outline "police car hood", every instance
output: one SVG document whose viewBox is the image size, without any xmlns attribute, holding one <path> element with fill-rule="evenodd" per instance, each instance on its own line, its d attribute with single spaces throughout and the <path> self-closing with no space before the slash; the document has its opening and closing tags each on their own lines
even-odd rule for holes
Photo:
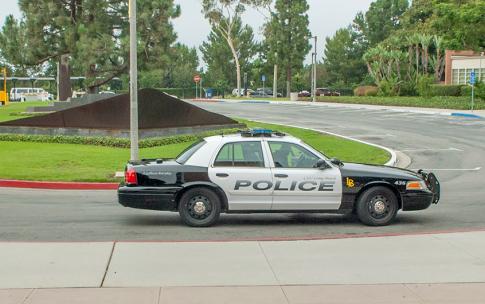
<svg viewBox="0 0 485 304">
<path fill-rule="evenodd" d="M 408 170 L 399 168 L 380 165 L 372 165 L 353 163 L 345 163 L 340 169 L 343 176 L 359 176 L 366 177 L 389 178 L 394 178 L 414 180 L 418 179 L 422 179 L 421 175 L 413 171 Z"/>
</svg>

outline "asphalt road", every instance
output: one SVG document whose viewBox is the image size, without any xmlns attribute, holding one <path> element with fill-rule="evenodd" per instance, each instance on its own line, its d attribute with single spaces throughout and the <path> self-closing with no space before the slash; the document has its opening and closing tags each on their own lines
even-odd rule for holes
<svg viewBox="0 0 485 304">
<path fill-rule="evenodd" d="M 231 116 L 315 128 L 361 139 L 402 151 L 412 158 L 411 168 L 426 168 L 436 172 L 442 183 L 442 201 L 425 211 L 399 213 L 395 224 L 387 227 L 372 228 L 361 225 L 355 218 L 349 216 L 280 214 L 272 215 L 223 215 L 218 226 L 204 229 L 184 227 L 175 213 L 145 211 L 123 208 L 117 204 L 116 192 L 98 191 L 89 192 L 69 191 L 50 191 L 7 189 L 0 189 L 0 241 L 91 241 L 126 240 L 223 240 L 246 239 L 329 237 L 336 234 L 357 235 L 391 233 L 416 233 L 441 231 L 485 229 L 485 120 L 378 110 L 325 107 L 310 105 L 235 104 L 229 103 L 198 103 L 203 108 Z"/>
</svg>

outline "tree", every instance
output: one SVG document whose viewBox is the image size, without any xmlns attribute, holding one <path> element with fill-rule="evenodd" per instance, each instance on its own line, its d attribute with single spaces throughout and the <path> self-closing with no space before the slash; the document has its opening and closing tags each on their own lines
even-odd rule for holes
<svg viewBox="0 0 485 304">
<path fill-rule="evenodd" d="M 200 48 L 204 61 L 208 67 L 207 75 L 210 81 L 214 83 L 218 81 L 224 81 L 229 84 L 235 84 L 231 80 L 235 79 L 234 71 L 237 70 L 240 76 L 235 76 L 240 78 L 241 70 L 247 71 L 250 60 L 256 53 L 258 47 L 254 40 L 254 36 L 252 28 L 247 25 L 243 26 L 242 22 L 240 18 L 236 18 L 233 22 L 231 29 L 232 44 L 238 51 L 235 58 L 230 47 L 225 39 L 225 35 L 214 25 L 207 39 Z M 236 82 L 236 86 L 240 89 L 241 84 Z"/>
<path fill-rule="evenodd" d="M 366 72 L 366 67 L 362 57 L 364 53 L 362 45 L 358 42 L 356 33 L 349 27 L 338 30 L 332 38 L 326 38 L 324 57 L 324 65 L 328 75 L 328 82 L 332 84 L 338 83 L 342 83 L 348 86 L 360 83 Z"/>
<path fill-rule="evenodd" d="M 376 45 L 388 37 L 391 33 L 400 28 L 401 24 L 401 16 L 405 13 L 409 6 L 408 0 L 377 0 L 371 4 L 365 15 L 361 13 L 356 17 L 355 23 L 364 36 L 371 47 Z"/>
<path fill-rule="evenodd" d="M 203 12 L 205 16 L 209 21 L 214 30 L 217 31 L 227 44 L 232 54 L 235 63 L 236 69 L 237 86 L 238 92 L 241 92 L 241 72 L 240 57 L 238 54 L 242 49 L 237 46 L 235 42 L 236 37 L 233 34 L 233 29 L 238 22 L 240 22 L 240 18 L 247 6 L 258 7 L 265 6 L 272 2 L 269 0 L 203 0 Z"/>
<path fill-rule="evenodd" d="M 265 27 L 265 32 L 266 38 L 265 42 L 268 46 L 269 55 L 268 56 L 269 62 L 282 66 L 286 76 L 286 91 L 288 97 L 290 95 L 293 70 L 298 70 L 302 68 L 304 60 L 311 48 L 309 41 L 311 34 L 308 28 L 309 24 L 308 12 L 309 6 L 306 0 L 276 0 L 274 12 L 271 13 L 271 18 Z"/>
<path fill-rule="evenodd" d="M 85 82 L 90 92 L 128 70 L 128 36 L 129 32 L 127 0 L 122 1 L 104 0 L 19 0 L 20 9 L 25 17 L 21 22 L 26 32 L 26 43 L 28 47 L 22 49 L 26 55 L 26 62 L 30 65 L 39 65 L 50 60 L 62 61 L 68 59 L 72 68 L 87 77 Z M 170 20 L 179 16 L 180 10 L 179 5 L 174 5 L 173 0 L 162 0 L 156 1 L 138 0 L 138 36 L 139 40 L 138 55 L 141 59 L 140 68 L 160 68 L 168 61 L 167 52 L 176 37 Z M 20 60 L 15 60 L 13 64 L 21 64 Z M 6 36 L 4 31 L 1 36 Z"/>
</svg>

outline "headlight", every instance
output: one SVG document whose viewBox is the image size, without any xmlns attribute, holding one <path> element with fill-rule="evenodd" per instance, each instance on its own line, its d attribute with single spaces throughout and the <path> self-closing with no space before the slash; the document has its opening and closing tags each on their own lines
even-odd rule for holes
<svg viewBox="0 0 485 304">
<path fill-rule="evenodd" d="M 423 181 L 408 181 L 406 185 L 406 190 L 426 190 L 427 188 L 427 186 L 425 182 Z"/>
</svg>

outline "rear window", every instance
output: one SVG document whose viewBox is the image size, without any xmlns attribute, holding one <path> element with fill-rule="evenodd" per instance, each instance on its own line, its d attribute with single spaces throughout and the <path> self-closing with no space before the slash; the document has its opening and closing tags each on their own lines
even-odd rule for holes
<svg viewBox="0 0 485 304">
<path fill-rule="evenodd" d="M 180 164 L 184 164 L 188 159 L 204 145 L 206 144 L 206 141 L 202 140 L 198 142 L 197 142 L 190 146 L 185 150 L 176 158 L 176 162 Z"/>
</svg>

